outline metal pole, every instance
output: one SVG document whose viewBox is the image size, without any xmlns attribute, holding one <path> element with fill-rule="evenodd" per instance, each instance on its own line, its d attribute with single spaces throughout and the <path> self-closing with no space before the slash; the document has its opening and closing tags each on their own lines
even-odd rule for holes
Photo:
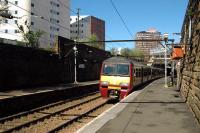
<svg viewBox="0 0 200 133">
<path fill-rule="evenodd" d="M 75 55 L 74 61 L 75 65 L 75 69 L 74 82 L 75 84 L 79 83 L 77 81 L 77 70 L 76 66 L 77 68 L 77 63 L 76 59 L 77 51 L 76 43 L 75 41 L 74 52 L 74 57 Z"/>
<path fill-rule="evenodd" d="M 77 12 L 78 17 L 77 19 L 78 21 L 78 25 L 77 36 L 77 40 L 79 43 L 79 22 L 80 12 L 80 8 L 76 9 L 78 10 L 78 14 Z"/>
<path fill-rule="evenodd" d="M 174 63 L 175 63 L 173 59 L 172 60 L 172 66 L 171 64 L 172 70 L 172 76 L 171 74 L 172 78 L 172 87 L 174 84 Z M 174 47 L 174 41 L 172 41 L 172 54 L 174 51 L 173 52 Z"/>
<path fill-rule="evenodd" d="M 172 60 L 172 76 L 171 74 L 172 78 L 172 87 L 174 84 L 174 60 Z"/>
<path fill-rule="evenodd" d="M 165 87 L 169 87 L 167 85 L 167 51 L 166 40 L 165 42 Z"/>
<path fill-rule="evenodd" d="M 164 87 L 168 88 L 166 87 L 168 87 L 167 82 L 167 47 L 168 37 L 168 33 L 164 33 L 165 49 L 165 56 L 164 54 L 165 58 L 165 83 Z"/>
<path fill-rule="evenodd" d="M 76 47 L 77 43 L 75 40 L 74 53 L 75 58 L 74 59 L 75 67 L 74 71 L 75 69 L 74 76 L 74 84 L 77 84 L 78 83 L 77 78 L 77 59 L 76 59 L 78 51 L 77 50 L 77 45 Z M 78 14 L 77 20 L 78 24 L 77 35 L 77 41 L 79 41 L 79 20 L 80 14 L 79 16 L 80 12 L 79 13 L 80 9 L 79 7 L 78 9 L 77 16 Z"/>
</svg>

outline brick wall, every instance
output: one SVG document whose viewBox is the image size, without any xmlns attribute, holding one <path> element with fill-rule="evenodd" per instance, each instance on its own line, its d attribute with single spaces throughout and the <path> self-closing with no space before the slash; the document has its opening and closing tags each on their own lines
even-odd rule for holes
<svg viewBox="0 0 200 133">
<path fill-rule="evenodd" d="M 197 119 L 200 124 L 200 0 L 189 0 L 189 1 L 188 5 L 183 24 L 182 29 L 182 38 L 181 42 L 186 45 L 186 53 L 184 57 L 181 61 L 180 70 L 181 75 L 180 76 L 180 84 L 181 84 L 180 88 L 182 96 L 183 96 L 194 115 Z M 189 31 L 190 19 L 192 23 L 191 36 L 191 40 L 189 37 Z"/>
</svg>

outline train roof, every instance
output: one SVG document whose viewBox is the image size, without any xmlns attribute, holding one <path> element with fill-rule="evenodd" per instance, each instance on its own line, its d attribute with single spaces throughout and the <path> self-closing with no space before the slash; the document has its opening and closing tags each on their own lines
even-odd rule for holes
<svg viewBox="0 0 200 133">
<path fill-rule="evenodd" d="M 144 66 L 148 67 L 146 65 L 139 63 L 131 59 L 124 57 L 112 57 L 110 58 L 109 58 L 105 60 L 104 59 L 104 63 L 109 63 L 107 62 L 114 63 L 120 63 L 118 62 L 123 63 L 132 63 L 139 66 L 143 66 L 146 67 Z"/>
<path fill-rule="evenodd" d="M 106 62 L 110 62 L 114 63 L 118 62 L 125 63 L 130 63 L 132 61 L 130 59 L 123 57 L 113 57 L 109 58 L 103 61 Z"/>
<path fill-rule="evenodd" d="M 132 63 L 137 66 L 146 67 L 147 68 L 158 69 L 163 70 L 160 68 L 158 68 L 145 65 L 135 61 L 132 59 L 124 57 L 116 56 L 115 57 L 111 57 L 105 60 L 104 59 L 104 63 L 120 63 L 118 62 L 123 63 Z"/>
</svg>

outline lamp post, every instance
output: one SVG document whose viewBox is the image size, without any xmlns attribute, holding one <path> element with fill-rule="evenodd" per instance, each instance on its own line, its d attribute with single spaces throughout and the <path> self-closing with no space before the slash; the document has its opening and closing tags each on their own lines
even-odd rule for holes
<svg viewBox="0 0 200 133">
<path fill-rule="evenodd" d="M 75 55 L 74 61 L 75 67 L 74 72 L 75 70 L 74 75 L 74 84 L 78 84 L 77 79 L 77 62 L 76 57 L 78 52 L 77 48 L 76 44 L 77 46 L 77 41 L 79 41 L 79 19 L 80 15 L 79 17 L 80 12 L 79 14 L 80 10 L 78 7 L 77 17 L 78 15 L 77 20 L 78 25 L 77 34 L 77 40 L 74 40 L 75 44 L 73 48 L 74 52 L 74 57 Z"/>
<path fill-rule="evenodd" d="M 79 83 L 77 81 L 77 63 L 76 58 L 78 51 L 77 50 L 76 43 L 77 43 L 75 39 L 75 44 L 73 48 L 74 52 L 74 57 L 75 55 L 74 61 L 75 67 L 74 72 L 75 70 L 74 75 L 74 84 L 75 84 Z"/>
<path fill-rule="evenodd" d="M 166 45 L 168 41 L 168 33 L 164 33 L 163 38 L 164 36 L 165 48 L 165 83 L 164 87 L 168 88 L 166 87 L 168 87 L 167 82 L 167 45 Z"/>
</svg>

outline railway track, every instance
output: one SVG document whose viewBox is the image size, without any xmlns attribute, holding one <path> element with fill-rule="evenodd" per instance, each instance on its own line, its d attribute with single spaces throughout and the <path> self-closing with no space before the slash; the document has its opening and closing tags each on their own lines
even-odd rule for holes
<svg viewBox="0 0 200 133">
<path fill-rule="evenodd" d="M 76 98 L 76 99 L 58 102 L 50 105 L 39 108 L 26 112 L 11 116 L 0 120 L 0 132 L 5 132 L 3 133 L 10 132 L 40 132 L 54 132 L 59 130 L 73 122 L 79 119 L 87 114 L 104 105 L 107 101 L 101 98 L 99 93 L 93 93 L 88 96 L 80 97 Z"/>
</svg>

